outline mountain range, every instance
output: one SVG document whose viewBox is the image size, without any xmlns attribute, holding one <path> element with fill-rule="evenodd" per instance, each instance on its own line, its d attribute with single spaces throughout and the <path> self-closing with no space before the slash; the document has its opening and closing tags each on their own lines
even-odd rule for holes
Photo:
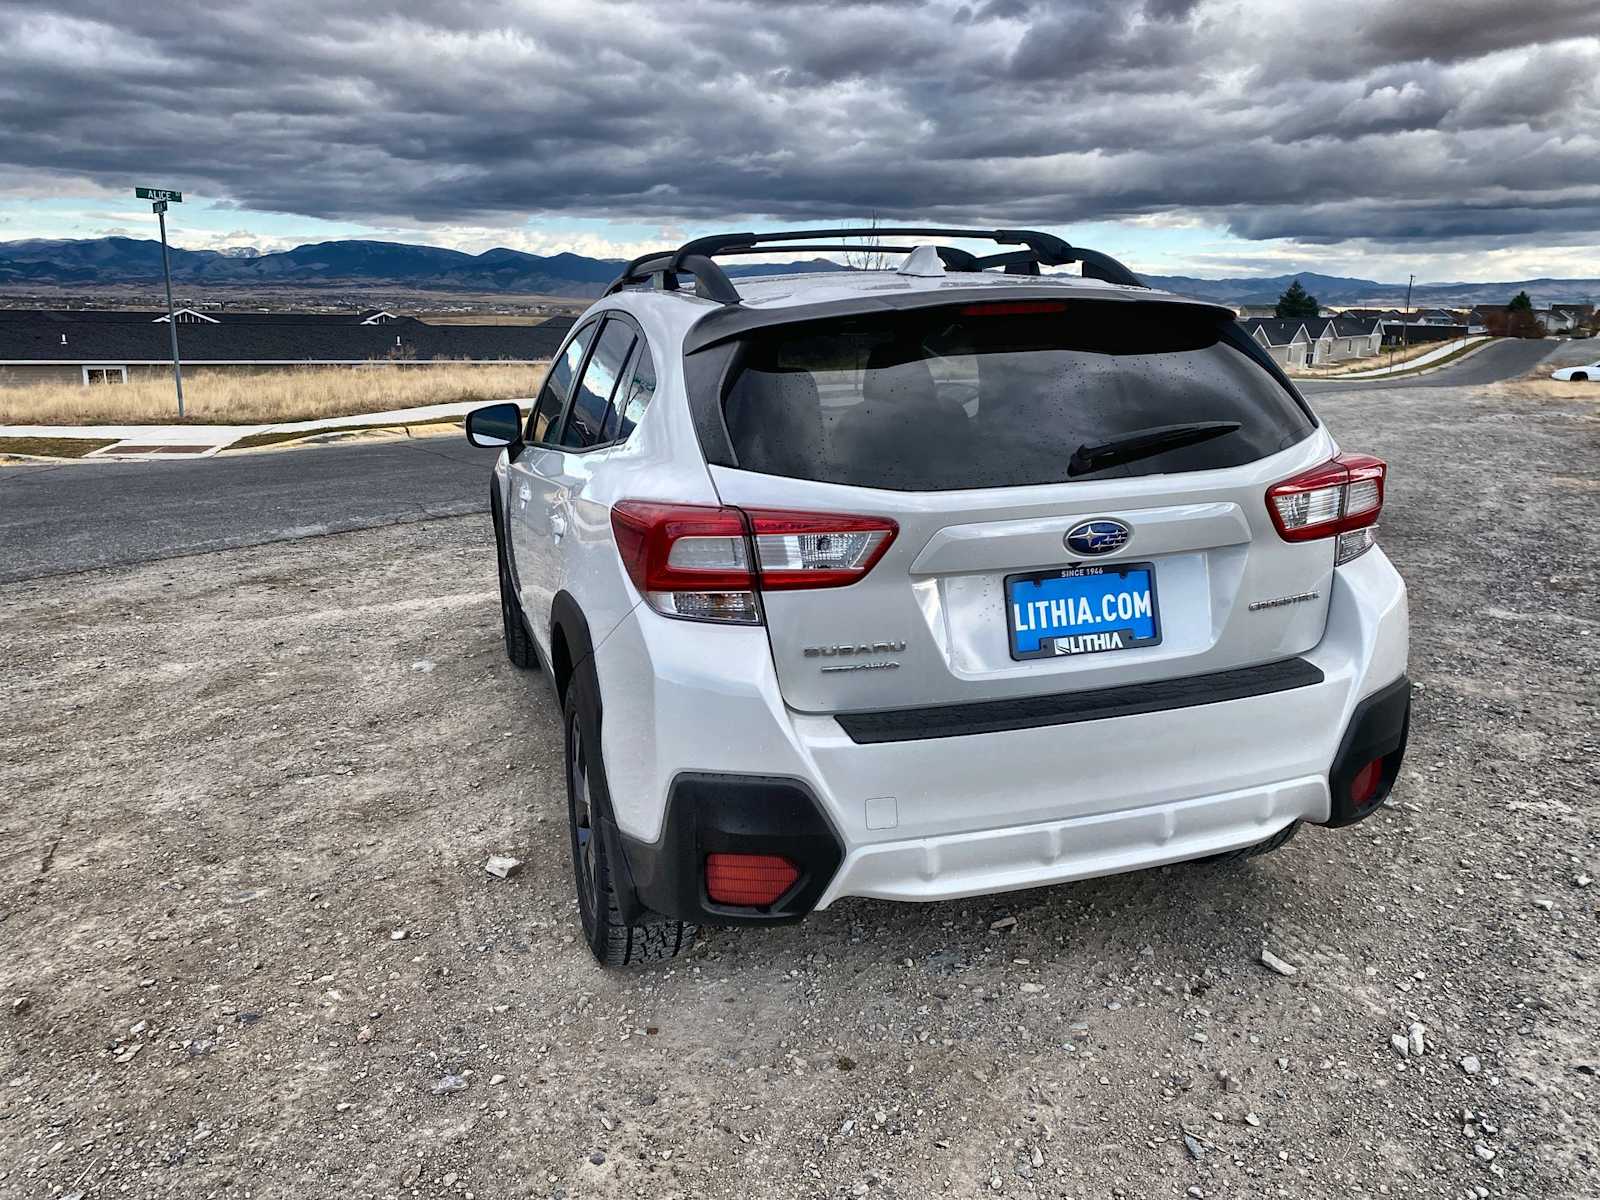
<svg viewBox="0 0 1600 1200">
<path fill-rule="evenodd" d="M 541 256 L 502 247 L 474 254 L 432 246 L 350 239 L 307 244 L 286 251 L 262 252 L 249 248 L 170 251 L 173 280 L 187 291 L 217 286 L 371 289 L 391 287 L 420 291 L 596 296 L 618 273 L 623 263 L 569 253 Z M 162 274 L 160 242 L 122 237 L 87 239 L 40 239 L 0 242 L 0 290 L 26 290 L 30 285 L 73 286 L 131 285 L 158 282 Z M 1405 284 L 1297 271 L 1284 275 L 1208 279 L 1189 276 L 1145 276 L 1151 286 L 1235 305 L 1270 304 L 1295 280 L 1325 304 L 1391 306 L 1405 303 Z M 1479 303 L 1504 303 L 1518 291 L 1527 290 L 1537 305 L 1600 299 L 1600 277 L 1584 278 L 1418 284 L 1411 291 L 1412 306 L 1468 306 Z M 796 263 L 744 264 L 728 268 L 732 276 L 846 269 L 828 259 L 814 259 Z"/>
</svg>

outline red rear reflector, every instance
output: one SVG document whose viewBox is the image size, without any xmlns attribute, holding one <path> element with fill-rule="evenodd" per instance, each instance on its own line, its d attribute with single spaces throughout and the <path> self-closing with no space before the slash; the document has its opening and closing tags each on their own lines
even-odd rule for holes
<svg viewBox="0 0 1600 1200">
<path fill-rule="evenodd" d="M 960 311 L 963 316 L 1002 316 L 1059 313 L 1066 311 L 1066 303 L 1057 301 L 1013 301 L 1009 302 L 976 303 L 964 306 Z"/>
<path fill-rule="evenodd" d="M 1369 455 L 1342 454 L 1327 462 L 1268 488 L 1266 495 L 1268 512 L 1279 534 L 1285 541 L 1298 542 L 1324 538 L 1374 525 L 1378 521 L 1383 503 L 1387 464 Z"/>
<path fill-rule="evenodd" d="M 1350 785 L 1350 801 L 1356 806 L 1364 806 L 1376 795 L 1381 782 L 1384 761 L 1380 758 L 1370 762 L 1357 773 Z"/>
<path fill-rule="evenodd" d="M 760 854 L 714 853 L 707 856 L 705 864 L 706 892 L 712 901 L 724 905 L 750 907 L 770 905 L 784 895 L 799 877 L 794 865 L 781 856 Z"/>
</svg>

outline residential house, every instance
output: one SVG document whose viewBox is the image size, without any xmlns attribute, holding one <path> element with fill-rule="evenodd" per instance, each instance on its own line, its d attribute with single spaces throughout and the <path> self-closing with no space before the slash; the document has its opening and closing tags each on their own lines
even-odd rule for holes
<svg viewBox="0 0 1600 1200">
<path fill-rule="evenodd" d="M 1446 326 L 1460 323 L 1460 317 L 1455 313 L 1449 310 L 1434 308 L 1418 310 L 1414 313 L 1409 315 L 1406 323 L 1411 324 Z"/>
<path fill-rule="evenodd" d="M 1376 320 L 1363 320 L 1346 316 L 1301 319 L 1253 318 L 1239 322 L 1246 330 L 1278 363 L 1286 368 L 1328 364 L 1378 354 L 1381 345 L 1382 325 Z"/>
<path fill-rule="evenodd" d="M 187 320 L 179 313 L 179 349 L 185 367 L 254 371 L 311 366 L 408 366 L 435 363 L 535 363 L 550 360 L 574 322 L 572 317 L 553 317 L 538 325 L 433 325 L 415 318 L 385 314 L 295 314 L 202 312 L 187 309 L 200 319 Z M 171 348 L 165 313 L 76 310 L 0 310 L 0 385 L 40 382 L 117 383 L 171 371 Z"/>
<path fill-rule="evenodd" d="M 1579 311 L 1582 306 L 1572 305 L 1552 305 L 1546 309 L 1536 309 L 1534 315 L 1544 326 L 1549 334 L 1570 332 L 1585 324 L 1585 319 Z"/>
<path fill-rule="evenodd" d="M 1570 317 L 1572 322 L 1571 328 L 1584 328 L 1593 324 L 1596 316 L 1596 306 L 1592 303 L 1576 303 L 1562 304 L 1558 303 L 1550 306 L 1552 312 L 1560 312 Z"/>
</svg>

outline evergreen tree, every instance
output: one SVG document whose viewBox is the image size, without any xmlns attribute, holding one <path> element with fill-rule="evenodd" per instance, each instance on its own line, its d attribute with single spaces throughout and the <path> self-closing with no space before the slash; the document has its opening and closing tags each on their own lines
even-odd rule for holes
<svg viewBox="0 0 1600 1200">
<path fill-rule="evenodd" d="M 1320 305 L 1316 298 L 1305 291 L 1297 278 L 1280 296 L 1275 309 L 1276 316 L 1281 319 L 1316 317 L 1319 313 Z"/>
</svg>

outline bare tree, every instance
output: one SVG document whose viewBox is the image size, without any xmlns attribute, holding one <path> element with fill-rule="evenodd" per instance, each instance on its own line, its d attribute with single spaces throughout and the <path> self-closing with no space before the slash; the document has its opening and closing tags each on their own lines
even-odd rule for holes
<svg viewBox="0 0 1600 1200">
<path fill-rule="evenodd" d="M 882 238 L 876 231 L 880 226 L 880 215 L 874 209 L 867 227 L 873 232 L 848 244 L 842 251 L 845 265 L 852 269 L 866 271 L 885 270 L 889 268 L 895 256 L 882 250 Z"/>
</svg>

